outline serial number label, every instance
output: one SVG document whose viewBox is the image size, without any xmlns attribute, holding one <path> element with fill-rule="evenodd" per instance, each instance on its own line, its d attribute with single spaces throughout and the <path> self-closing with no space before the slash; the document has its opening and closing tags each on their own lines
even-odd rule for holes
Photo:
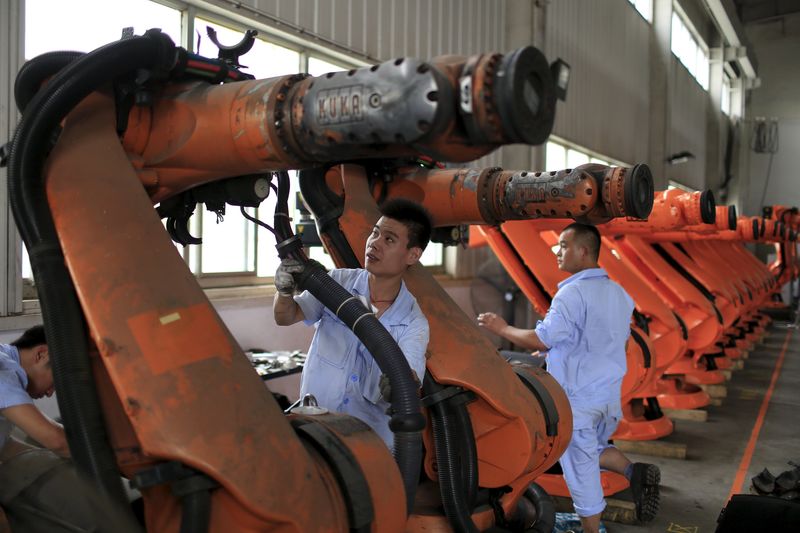
<svg viewBox="0 0 800 533">
<path fill-rule="evenodd" d="M 365 103 L 362 92 L 363 88 L 362 84 L 340 88 L 320 91 L 317 96 L 315 103 L 317 122 L 322 125 L 349 123 L 362 121 L 364 116 L 363 109 Z"/>
</svg>

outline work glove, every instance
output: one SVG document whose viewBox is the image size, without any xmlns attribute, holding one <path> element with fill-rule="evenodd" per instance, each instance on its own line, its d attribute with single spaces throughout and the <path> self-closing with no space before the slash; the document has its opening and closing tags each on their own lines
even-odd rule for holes
<svg viewBox="0 0 800 533">
<path fill-rule="evenodd" d="M 280 295 L 291 297 L 296 290 L 296 284 L 294 276 L 302 273 L 307 269 L 319 269 L 323 271 L 328 271 L 322 264 L 315 260 L 310 259 L 305 262 L 289 258 L 282 260 L 276 272 L 274 279 L 274 284 Z"/>
<path fill-rule="evenodd" d="M 274 284 L 276 289 L 281 296 L 292 297 L 296 289 L 296 283 L 293 275 L 302 273 L 306 266 L 300 261 L 295 259 L 287 258 L 282 260 L 274 276 Z"/>
</svg>

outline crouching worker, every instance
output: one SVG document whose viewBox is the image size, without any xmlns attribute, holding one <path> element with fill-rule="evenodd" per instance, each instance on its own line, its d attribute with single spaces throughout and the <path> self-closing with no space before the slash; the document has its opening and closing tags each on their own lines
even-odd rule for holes
<svg viewBox="0 0 800 533">
<path fill-rule="evenodd" d="M 287 259 L 282 262 L 275 275 L 276 294 L 273 309 L 276 324 L 285 326 L 304 321 L 306 325 L 316 324 L 316 328 L 301 379 L 301 396 L 312 394 L 320 406 L 332 411 L 357 417 L 369 425 L 384 441 L 389 448 L 393 449 L 393 435 L 389 427 L 390 388 L 377 363 L 352 331 L 308 291 L 295 295 L 295 283 L 291 274 L 299 274 L 304 267 L 299 262 Z M 393 200 L 381 205 L 381 215 L 366 242 L 364 269 L 334 269 L 328 274 L 371 309 L 399 345 L 418 381 L 422 379 L 425 371 L 425 355 L 429 338 L 429 328 L 427 320 L 402 279 L 408 267 L 418 262 L 430 238 L 431 220 L 426 210 L 417 204 L 404 200 Z"/>
<path fill-rule="evenodd" d="M 12 531 L 36 532 L 115 531 L 135 531 L 126 517 L 120 516 L 104 498 L 97 493 L 91 485 L 79 476 L 73 463 L 68 459 L 70 455 L 64 428 L 37 408 L 32 401 L 54 394 L 54 378 L 43 326 L 39 325 L 26 330 L 22 336 L 10 344 L 0 344 L 0 505 L 5 513 Z M 10 435 L 15 425 L 42 447 L 31 445 Z"/>
</svg>

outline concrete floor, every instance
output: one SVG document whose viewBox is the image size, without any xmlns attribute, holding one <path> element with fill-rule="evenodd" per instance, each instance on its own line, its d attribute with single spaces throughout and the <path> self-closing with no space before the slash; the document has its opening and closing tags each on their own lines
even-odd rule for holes
<svg viewBox="0 0 800 533">
<path fill-rule="evenodd" d="M 789 468 L 788 459 L 800 464 L 800 354 L 800 330 L 788 329 L 785 323 L 774 323 L 761 343 L 755 346 L 741 370 L 734 371 L 731 379 L 727 384 L 727 396 L 721 406 L 708 406 L 708 422 L 675 421 L 675 432 L 666 439 L 687 444 L 687 460 L 663 459 L 637 455 L 628 456 L 633 460 L 658 464 L 662 475 L 660 512 L 654 521 L 646 525 L 625 525 L 605 521 L 608 533 L 643 533 L 656 532 L 685 533 L 714 533 L 720 510 L 725 506 L 783 347 L 788 337 L 783 365 L 770 401 L 740 493 L 749 493 L 750 479 L 766 467 L 776 476 Z"/>
</svg>

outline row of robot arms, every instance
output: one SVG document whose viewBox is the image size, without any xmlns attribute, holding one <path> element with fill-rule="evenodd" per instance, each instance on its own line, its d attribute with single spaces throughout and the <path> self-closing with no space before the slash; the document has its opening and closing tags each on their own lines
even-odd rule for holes
<svg viewBox="0 0 800 533">
<path fill-rule="evenodd" d="M 800 227 L 796 208 L 770 206 L 761 217 L 737 216 L 734 206 L 716 206 L 711 191 L 687 193 L 675 189 L 657 192 L 648 220 L 616 219 L 597 225 L 602 238 L 599 265 L 634 298 L 635 306 L 630 342 L 627 347 L 627 372 L 622 384 L 623 417 L 612 439 L 649 440 L 665 437 L 673 431 L 673 424 L 661 409 L 694 409 L 708 406 L 712 400 L 702 386 L 724 383 L 723 371 L 732 367 L 762 337 L 769 318 L 763 308 L 786 307 L 779 296 L 783 286 L 798 277 L 797 238 Z M 503 222 L 495 226 L 478 226 L 471 233 L 471 246 L 489 245 L 538 313 L 546 313 L 559 284 L 566 276 L 553 261 L 539 260 L 555 246 L 563 224 L 553 218 Z M 775 259 L 769 266 L 760 261 L 744 246 L 748 242 L 770 243 L 775 246 Z M 569 496 L 562 477 L 546 474 L 536 479 L 551 495 Z M 603 489 L 607 496 L 625 489 L 629 483 L 620 475 L 603 471 Z"/>
<path fill-rule="evenodd" d="M 619 168 L 594 166 L 551 173 L 481 169 L 426 169 L 412 163 L 421 155 L 445 162 L 469 162 L 509 143 L 542 144 L 555 120 L 556 87 L 547 60 L 532 46 L 503 55 L 445 56 L 426 62 L 406 58 L 320 77 L 293 75 L 256 81 L 225 62 L 188 53 L 155 29 L 84 54 L 52 52 L 26 63 L 18 77 L 14 93 L 23 114 L 8 156 L 10 205 L 31 259 L 53 361 L 58 400 L 74 460 L 108 498 L 125 502 L 120 473 L 142 491 L 148 531 L 329 531 L 482 531 L 518 515 L 517 529 L 533 531 L 540 495 L 533 481 L 558 460 L 571 436 L 571 410 L 561 388 L 544 370 L 510 366 L 425 269 L 412 266 L 405 279 L 431 325 L 429 357 L 422 401 L 402 353 L 380 323 L 321 269 L 309 269 L 298 281 L 351 327 L 390 378 L 393 394 L 394 457 L 375 434 L 343 415 L 307 416 L 282 412 L 180 257 L 159 218 L 166 217 L 169 234 L 185 243 L 193 239 L 184 226 L 197 200 L 256 207 L 274 187 L 279 197 L 274 222 L 279 256 L 307 259 L 288 221 L 288 169 L 300 169 L 300 187 L 318 223 L 321 238 L 339 267 L 358 267 L 367 235 L 378 217 L 377 200 L 398 195 L 418 200 L 431 210 L 435 226 L 499 225 L 507 221 L 548 218 L 603 222 L 616 217 L 647 218 L 653 204 L 653 180 L 646 166 Z"/>
</svg>

